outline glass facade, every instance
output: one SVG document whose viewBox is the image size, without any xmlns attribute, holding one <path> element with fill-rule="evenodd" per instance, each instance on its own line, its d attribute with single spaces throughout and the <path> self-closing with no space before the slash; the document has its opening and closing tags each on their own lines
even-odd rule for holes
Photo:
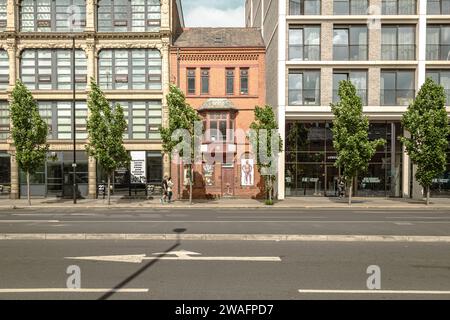
<svg viewBox="0 0 450 320">
<path fill-rule="evenodd" d="M 289 49 L 288 53 L 289 57 L 289 60 L 303 60 L 307 61 L 309 60 L 316 61 L 320 60 L 320 26 L 289 26 Z"/>
<path fill-rule="evenodd" d="M 368 0 L 334 0 L 333 5 L 333 11 L 335 15 L 363 15 L 367 14 L 368 6 Z"/>
<path fill-rule="evenodd" d="M 30 176 L 30 192 L 32 196 L 43 197 L 54 197 L 73 198 L 73 170 L 72 166 L 73 160 L 73 151 L 61 151 L 55 152 L 53 151 L 48 153 L 47 161 L 43 165 L 36 173 Z M 78 188 L 77 193 L 79 197 L 86 197 L 88 193 L 88 157 L 86 152 L 82 151 L 76 151 L 77 169 L 76 179 Z M 27 182 L 25 172 L 19 170 L 20 192 L 21 197 L 27 197 Z"/>
<path fill-rule="evenodd" d="M 289 14 L 292 15 L 318 15 L 320 14 L 321 6 L 321 1 L 319 0 L 290 0 L 289 3 Z"/>
<path fill-rule="evenodd" d="M 435 25 L 427 25 L 426 46 L 426 52 L 427 60 L 450 60 L 450 25 L 441 25 L 443 26 Z"/>
<path fill-rule="evenodd" d="M 430 15 L 446 15 L 450 14 L 450 0 L 427 0 L 427 14 Z"/>
<path fill-rule="evenodd" d="M 288 105 L 310 105 L 315 106 L 320 105 L 320 70 L 289 70 L 288 81 Z"/>
<path fill-rule="evenodd" d="M 450 135 L 448 138 L 447 161 L 446 170 L 440 175 L 434 179 L 432 180 L 432 184 L 430 190 L 430 196 L 433 197 L 450 197 Z"/>
<path fill-rule="evenodd" d="M 382 26 L 381 51 L 381 60 L 415 60 L 415 26 Z"/>
<path fill-rule="evenodd" d="M 446 106 L 450 105 L 450 69 L 438 70 L 440 69 L 428 69 L 426 73 L 426 76 L 431 78 L 437 83 L 443 86 L 444 89 L 446 94 L 447 99 L 446 100 Z"/>
<path fill-rule="evenodd" d="M 289 121 L 286 125 L 285 178 L 286 196 L 338 196 L 337 181 L 340 175 L 340 169 L 335 167 L 336 153 L 333 146 L 332 123 L 327 121 L 319 122 L 311 122 Z M 400 123 L 388 121 L 370 123 L 369 136 L 371 140 L 379 138 L 383 138 L 387 141 L 386 145 L 378 149 L 376 154 L 369 163 L 369 167 L 367 172 L 359 174 L 354 183 L 356 196 L 378 196 L 401 197 L 401 170 L 402 152 L 401 145 L 397 139 L 402 133 Z"/>
<path fill-rule="evenodd" d="M 160 52 L 155 49 L 109 49 L 100 51 L 99 56 L 98 71 L 100 88 L 105 89 L 128 90 L 133 89 L 137 90 L 142 89 L 157 90 L 161 90 L 162 86 L 161 81 L 161 71 L 162 61 Z"/>
<path fill-rule="evenodd" d="M 39 49 L 27 49 L 22 52 L 20 68 L 21 80 L 30 90 L 48 90 L 57 89 L 68 90 L 72 89 L 72 50 L 66 49 L 55 49 L 51 50 Z M 75 50 L 75 81 L 77 90 L 85 90 L 87 83 L 87 60 L 84 50 Z"/>
<path fill-rule="evenodd" d="M 381 70 L 381 83 L 380 87 L 381 91 L 381 105 L 387 105 L 391 106 L 398 105 L 404 106 L 409 104 L 415 97 L 415 78 L 413 70 Z"/>
<path fill-rule="evenodd" d="M 86 24 L 86 0 L 22 0 L 20 3 L 20 27 L 22 32 L 83 32 Z"/>
<path fill-rule="evenodd" d="M 333 33 L 333 60 L 367 60 L 368 50 L 368 35 L 366 26 L 340 26 L 334 28 Z"/>
<path fill-rule="evenodd" d="M 11 189 L 11 164 L 10 155 L 8 152 L 4 151 L 0 151 L 0 197 L 9 197 L 9 196 Z"/>
<path fill-rule="evenodd" d="M 345 80 L 350 80 L 356 88 L 357 94 L 361 99 L 363 105 L 367 105 L 367 70 L 355 70 L 347 71 L 335 70 L 333 73 L 333 103 L 339 102 L 340 98 L 338 94 L 339 86 L 340 81 Z"/>
<path fill-rule="evenodd" d="M 160 0 L 100 0 L 98 3 L 98 32 L 158 32 L 161 24 L 161 7 Z"/>
<path fill-rule="evenodd" d="M 1 50 L 0 48 L 0 90 L 6 90 L 9 84 L 9 65 L 8 54 L 6 50 Z"/>
<path fill-rule="evenodd" d="M 416 6 L 417 8 L 416 0 L 383 0 L 382 3 L 382 14 L 385 15 L 412 15 L 416 14 Z"/>
</svg>

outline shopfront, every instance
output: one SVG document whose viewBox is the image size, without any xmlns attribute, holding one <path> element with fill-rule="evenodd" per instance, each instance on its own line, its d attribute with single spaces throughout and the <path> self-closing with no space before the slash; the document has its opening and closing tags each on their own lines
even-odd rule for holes
<svg viewBox="0 0 450 320">
<path fill-rule="evenodd" d="M 447 161 L 446 169 L 445 172 L 440 175 L 434 179 L 433 179 L 431 188 L 430 193 L 431 197 L 450 197 L 450 135 L 448 138 Z"/>
<path fill-rule="evenodd" d="M 335 167 L 336 153 L 333 147 L 332 121 L 312 122 L 291 121 L 286 123 L 285 151 L 285 176 L 286 196 L 338 196 L 337 183 L 340 174 L 339 168 Z M 369 139 L 373 140 L 380 138 L 386 139 L 386 144 L 378 149 L 374 157 L 370 160 L 367 172 L 358 174 L 354 184 L 354 192 L 356 196 L 378 196 L 401 197 L 401 173 L 402 151 L 401 144 L 398 139 L 402 132 L 400 122 L 385 121 L 383 122 L 370 122 Z"/>
<path fill-rule="evenodd" d="M 10 154 L 5 151 L 0 151 L 0 198 L 7 198 L 10 196 L 11 188 L 11 165 Z"/>
<path fill-rule="evenodd" d="M 52 197 L 73 198 L 73 151 L 57 151 L 59 152 L 49 151 L 46 163 L 33 174 L 30 177 L 30 195 L 40 197 Z M 77 168 L 76 173 L 77 191 L 78 197 L 85 198 L 88 196 L 88 157 L 86 152 L 82 151 L 76 151 L 76 158 Z M 21 170 L 19 171 L 20 191 L 20 197 L 27 197 L 27 184 L 26 173 Z"/>
</svg>

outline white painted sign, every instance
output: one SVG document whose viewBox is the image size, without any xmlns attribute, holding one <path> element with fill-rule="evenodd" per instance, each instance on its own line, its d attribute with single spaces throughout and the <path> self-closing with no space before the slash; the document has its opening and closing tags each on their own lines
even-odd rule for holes
<svg viewBox="0 0 450 320">
<path fill-rule="evenodd" d="M 200 256 L 201 253 L 183 250 L 178 251 L 171 251 L 164 253 L 153 253 L 154 256 L 147 257 L 146 254 L 128 255 L 91 256 L 79 257 L 66 257 L 66 259 L 81 260 L 116 262 L 141 263 L 145 260 L 172 260 L 178 261 L 182 260 L 189 261 L 242 261 L 265 262 L 281 262 L 281 257 L 257 256 L 253 257 L 245 256 L 238 257 L 228 256 L 214 256 L 206 257 Z"/>
<path fill-rule="evenodd" d="M 130 169 L 131 179 L 131 183 L 134 184 L 139 184 L 146 183 L 146 152 L 144 151 L 132 151 L 130 152 L 131 158 Z"/>
</svg>

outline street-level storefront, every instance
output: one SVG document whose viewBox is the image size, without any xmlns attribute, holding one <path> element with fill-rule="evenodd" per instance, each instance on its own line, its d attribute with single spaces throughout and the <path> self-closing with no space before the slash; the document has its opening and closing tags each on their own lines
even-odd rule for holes
<svg viewBox="0 0 450 320">
<path fill-rule="evenodd" d="M 47 160 L 44 165 L 39 168 L 34 174 L 30 175 L 30 194 L 34 197 L 52 197 L 73 198 L 73 151 L 50 151 L 47 156 Z M 86 151 L 76 151 L 76 161 L 77 165 L 76 169 L 77 193 L 78 197 L 85 198 L 88 196 L 88 157 Z M 27 184 L 26 173 L 19 169 L 20 195 L 22 198 L 27 196 Z"/>
<path fill-rule="evenodd" d="M 9 153 L 5 151 L 0 151 L 0 198 L 9 198 L 11 191 L 11 158 Z"/>
<path fill-rule="evenodd" d="M 446 171 L 434 179 L 431 188 L 430 193 L 431 197 L 450 197 L 450 137 L 449 135 L 448 139 L 447 160 Z"/>
<path fill-rule="evenodd" d="M 314 122 L 294 121 L 288 121 L 286 125 L 285 150 L 285 196 L 338 196 L 337 183 L 340 173 L 339 168 L 335 167 L 336 153 L 333 147 L 332 121 L 318 121 Z M 381 122 L 371 122 L 369 130 L 369 140 L 381 138 L 386 139 L 386 144 L 378 149 L 374 157 L 370 160 L 367 172 L 358 174 L 354 184 L 354 195 L 359 196 L 377 196 L 398 197 L 402 195 L 401 190 L 402 148 L 398 138 L 402 133 L 400 122 L 385 121 Z"/>
<path fill-rule="evenodd" d="M 132 197 L 146 197 L 148 184 L 158 188 L 163 178 L 163 159 L 161 151 L 130 151 L 131 162 L 129 166 L 120 168 L 114 171 L 111 181 L 111 193 L 113 196 Z M 106 194 L 107 175 L 100 165 L 97 165 L 97 197 L 100 198 Z"/>
</svg>

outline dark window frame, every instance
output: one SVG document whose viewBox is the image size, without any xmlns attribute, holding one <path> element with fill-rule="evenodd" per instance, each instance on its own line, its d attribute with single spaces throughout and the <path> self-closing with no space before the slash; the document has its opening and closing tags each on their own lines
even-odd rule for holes
<svg viewBox="0 0 450 320">
<path fill-rule="evenodd" d="M 288 69 L 288 87 L 287 85 L 288 92 L 287 100 L 288 105 L 297 106 L 321 106 L 321 98 L 320 94 L 321 86 L 321 69 Z M 302 74 L 302 87 L 301 92 L 302 100 L 300 104 L 293 104 L 293 101 L 290 100 L 291 94 L 292 92 L 301 91 L 297 89 L 290 89 L 289 76 L 292 74 Z M 315 75 L 318 81 L 319 87 L 318 89 L 305 89 L 305 73 L 310 73 Z M 305 103 L 306 99 L 304 98 L 308 95 L 305 95 L 306 90 L 314 90 L 314 97 L 316 101 L 313 103 Z"/>
<path fill-rule="evenodd" d="M 338 61 L 368 61 L 369 41 L 369 30 L 366 25 L 335 25 L 333 28 L 333 35 L 336 30 L 347 30 L 347 40 L 348 40 L 346 45 L 334 44 L 333 42 L 333 60 Z M 353 44 L 351 40 L 352 38 L 351 33 L 352 28 L 365 28 L 366 34 L 366 44 Z M 359 47 L 365 48 L 365 56 L 361 59 L 352 59 L 352 48 L 361 48 Z M 336 56 L 336 48 L 347 48 L 347 59 L 338 59 Z M 359 50 L 358 55 L 359 57 Z"/>
<path fill-rule="evenodd" d="M 200 78 L 201 82 L 200 89 L 201 90 L 200 94 L 203 95 L 209 95 L 210 93 L 210 68 L 201 68 L 200 71 Z"/>
<path fill-rule="evenodd" d="M 246 67 L 242 67 L 239 69 L 240 75 L 240 87 L 239 85 L 240 91 L 240 95 L 249 95 L 250 87 L 249 76 L 250 78 L 250 68 Z"/>
<path fill-rule="evenodd" d="M 186 91 L 188 95 L 195 95 L 196 93 L 196 68 L 187 68 L 186 71 Z"/>
<path fill-rule="evenodd" d="M 409 99 L 411 99 L 407 101 L 414 99 L 416 91 L 415 88 L 415 83 L 416 79 L 415 70 L 411 69 L 382 69 L 380 73 L 380 106 L 405 106 L 409 105 L 406 103 L 401 104 L 397 103 L 400 98 Z M 412 76 L 413 89 L 398 89 L 398 78 L 399 72 L 411 72 Z M 382 85 L 381 79 L 383 78 L 383 74 L 387 74 L 388 73 L 395 74 L 395 89 L 385 89 L 381 88 L 381 83 Z M 394 104 L 389 103 L 385 103 L 385 99 L 383 99 L 383 95 L 386 96 L 385 91 L 389 92 L 390 91 L 394 92 L 394 96 L 395 102 Z M 408 93 L 412 93 L 410 98 L 404 97 L 399 96 L 399 93 L 403 91 Z"/>
</svg>

